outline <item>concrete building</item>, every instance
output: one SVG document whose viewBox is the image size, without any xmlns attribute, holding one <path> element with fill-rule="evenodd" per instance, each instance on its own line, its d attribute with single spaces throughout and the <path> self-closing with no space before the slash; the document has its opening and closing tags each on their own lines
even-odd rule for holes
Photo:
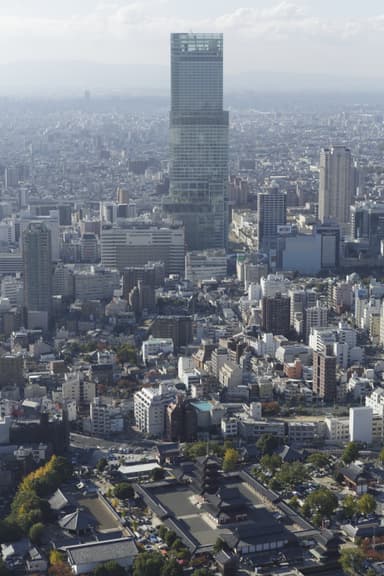
<svg viewBox="0 0 384 576">
<path fill-rule="evenodd" d="M 135 423 L 139 430 L 151 436 L 162 437 L 165 431 L 165 418 L 166 406 L 175 401 L 177 390 L 173 385 L 160 384 L 158 387 L 144 388 L 134 394 L 134 411 Z"/>
<path fill-rule="evenodd" d="M 275 335 L 288 335 L 290 330 L 290 298 L 278 293 L 273 297 L 264 297 L 262 300 L 262 328 L 264 332 L 271 333 Z"/>
<path fill-rule="evenodd" d="M 349 423 L 350 441 L 355 441 L 370 444 L 372 443 L 372 435 L 373 429 L 372 425 L 373 421 L 373 410 L 369 407 L 352 407 L 349 412 Z"/>
<path fill-rule="evenodd" d="M 329 221 L 335 221 L 344 227 L 350 223 L 350 208 L 353 202 L 355 191 L 354 168 L 352 155 L 350 149 L 344 146 L 331 146 L 333 147 L 321 149 L 320 158 L 319 204 L 319 218 L 322 223 Z"/>
<path fill-rule="evenodd" d="M 267 253 L 272 249 L 276 249 L 280 227 L 286 225 L 286 194 L 280 190 L 278 185 L 274 184 L 268 190 L 258 193 L 257 198 L 257 241 L 259 250 Z"/>
<path fill-rule="evenodd" d="M 119 289 L 120 285 L 120 273 L 116 270 L 107 269 L 100 267 L 90 266 L 88 269 L 79 270 L 74 272 L 74 295 L 76 299 L 84 301 L 89 300 L 109 300 L 113 297 L 115 290 Z"/>
<path fill-rule="evenodd" d="M 135 220 L 131 222 L 127 221 L 120 226 L 103 226 L 101 234 L 101 262 L 104 267 L 118 269 L 121 273 L 128 267 L 144 266 L 151 261 L 160 261 L 164 263 L 165 274 L 184 274 L 185 247 L 184 230 L 180 225 L 168 226 L 170 225 L 159 226 L 149 223 L 141 223 Z"/>
<path fill-rule="evenodd" d="M 142 354 L 143 362 L 145 363 L 153 357 L 155 357 L 159 354 L 173 354 L 174 350 L 174 344 L 172 338 L 156 338 L 152 337 L 142 343 Z"/>
<path fill-rule="evenodd" d="M 328 403 L 336 400 L 336 386 L 337 382 L 336 377 L 336 357 L 328 354 L 314 351 L 313 355 L 313 391 L 319 399 L 321 399 Z"/>
<path fill-rule="evenodd" d="M 222 280 L 227 277 L 227 257 L 224 250 L 210 250 L 199 252 L 187 252 L 185 262 L 185 278 L 194 284 L 211 279 Z"/>
<path fill-rule="evenodd" d="M 28 314 L 32 312 L 46 313 L 46 323 L 44 328 L 48 327 L 48 315 L 51 309 L 52 285 L 52 272 L 51 231 L 42 223 L 31 223 L 26 228 L 22 237 L 23 248 L 24 278 L 24 301 L 26 310 Z"/>
</svg>

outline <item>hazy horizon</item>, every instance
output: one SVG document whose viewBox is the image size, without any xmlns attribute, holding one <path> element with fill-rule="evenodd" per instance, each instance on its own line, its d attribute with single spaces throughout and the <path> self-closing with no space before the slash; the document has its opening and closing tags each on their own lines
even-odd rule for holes
<svg viewBox="0 0 384 576">
<path fill-rule="evenodd" d="M 169 89 L 169 36 L 171 32 L 186 31 L 224 32 L 225 87 L 227 91 L 240 90 L 355 90 L 359 91 L 384 90 L 384 75 L 381 65 L 381 55 L 384 51 L 384 8 L 378 0 L 372 0 L 368 3 L 349 3 L 345 0 L 319 2 L 315 0 L 230 0 L 196 0 L 192 3 L 184 0 L 77 0 L 3 0 L 0 4 L 0 94 L 54 93 L 61 90 L 71 93 L 81 88 L 103 93 L 151 90 L 158 93 Z"/>
</svg>

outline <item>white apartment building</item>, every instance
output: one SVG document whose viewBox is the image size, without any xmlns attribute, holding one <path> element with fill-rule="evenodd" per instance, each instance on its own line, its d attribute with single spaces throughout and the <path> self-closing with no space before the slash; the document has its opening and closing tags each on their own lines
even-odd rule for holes
<svg viewBox="0 0 384 576">
<path fill-rule="evenodd" d="M 142 343 L 142 357 L 144 362 L 146 362 L 152 357 L 154 357 L 161 353 L 166 354 L 173 354 L 174 350 L 174 344 L 172 338 L 150 338 Z"/>
<path fill-rule="evenodd" d="M 239 421 L 235 418 L 223 418 L 221 421 L 221 434 L 224 439 L 231 438 L 236 438 L 238 434 Z"/>
<path fill-rule="evenodd" d="M 241 369 L 237 364 L 227 361 L 222 366 L 219 371 L 219 382 L 223 388 L 236 388 L 242 384 L 243 377 L 243 373 Z"/>
<path fill-rule="evenodd" d="M 373 412 L 372 408 L 368 407 L 356 407 L 350 408 L 349 415 L 349 421 L 350 441 L 354 441 L 363 442 L 368 444 L 372 444 L 372 432 Z"/>
<path fill-rule="evenodd" d="M 372 408 L 374 414 L 381 416 L 381 418 L 384 418 L 384 388 L 379 387 L 373 390 L 371 394 L 365 398 L 365 406 Z"/>
<path fill-rule="evenodd" d="M 108 436 L 111 434 L 123 432 L 124 427 L 124 422 L 120 407 L 110 406 L 102 403 L 101 398 L 96 397 L 90 405 L 90 416 L 91 432 L 96 436 Z"/>
<path fill-rule="evenodd" d="M 331 441 L 334 442 L 346 443 L 349 442 L 349 417 L 326 417 L 324 423 L 325 421 L 326 438 Z"/>
<path fill-rule="evenodd" d="M 163 436 L 165 425 L 165 410 L 167 405 L 174 401 L 177 393 L 176 388 L 172 385 L 161 384 L 157 387 L 143 388 L 134 394 L 134 413 L 135 423 L 139 430 L 151 436 Z"/>
<path fill-rule="evenodd" d="M 262 294 L 263 297 L 274 297 L 278 293 L 287 294 L 291 284 L 291 282 L 283 276 L 279 275 L 270 274 L 266 277 L 262 277 L 260 282 Z"/>
<path fill-rule="evenodd" d="M 87 404 L 92 403 L 96 396 L 96 386 L 95 382 L 84 380 L 83 375 L 78 372 L 73 372 L 65 375 L 65 379 L 62 385 L 62 397 L 64 401 L 76 401 L 77 404 Z"/>
</svg>

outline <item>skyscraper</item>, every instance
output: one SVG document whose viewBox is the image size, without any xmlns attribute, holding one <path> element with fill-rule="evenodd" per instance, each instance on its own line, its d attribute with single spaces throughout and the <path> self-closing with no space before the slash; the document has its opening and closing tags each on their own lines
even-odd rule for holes
<svg viewBox="0 0 384 576">
<path fill-rule="evenodd" d="M 276 248 L 278 236 L 278 227 L 286 224 L 286 194 L 280 190 L 277 184 L 272 184 L 270 188 L 263 192 L 259 192 L 257 196 L 257 224 L 258 246 L 259 250 L 267 252 L 271 249 Z"/>
<path fill-rule="evenodd" d="M 52 287 L 52 266 L 51 243 L 51 232 L 44 223 L 38 222 L 34 222 L 29 224 L 23 233 L 22 243 L 23 247 L 24 281 L 24 302 L 27 313 L 34 312 L 44 312 L 49 313 L 51 305 Z"/>
<path fill-rule="evenodd" d="M 209 34 L 177 33 L 171 35 L 171 101 L 170 124 L 170 193 L 164 204 L 165 210 L 175 218 L 184 222 L 186 242 L 188 250 L 198 250 L 210 248 L 221 248 L 226 246 L 228 229 L 227 200 L 228 174 L 228 112 L 223 110 L 223 34 Z"/>
<path fill-rule="evenodd" d="M 330 148 L 323 148 L 320 153 L 320 171 L 319 194 L 319 218 L 322 223 L 329 221 L 335 221 L 344 227 L 350 222 L 350 207 L 353 201 L 355 185 L 355 173 L 352 155 L 350 149 L 344 146 L 334 146 Z"/>
</svg>

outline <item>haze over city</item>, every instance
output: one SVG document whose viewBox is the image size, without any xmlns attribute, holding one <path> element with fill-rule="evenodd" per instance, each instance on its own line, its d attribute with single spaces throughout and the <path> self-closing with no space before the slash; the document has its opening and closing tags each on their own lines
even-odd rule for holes
<svg viewBox="0 0 384 576">
<path fill-rule="evenodd" d="M 0 7 L 0 71 L 3 79 L 0 90 L 2 94 L 70 94 L 86 88 L 102 93 L 150 92 L 166 93 L 169 83 L 169 59 L 168 50 L 169 34 L 174 30 L 224 32 L 226 41 L 225 54 L 225 86 L 227 91 L 256 90 L 297 91 L 301 90 L 326 91 L 350 90 L 364 92 L 384 89 L 384 82 L 380 60 L 384 49 L 384 10 L 381 2 L 373 0 L 367 3 L 305 0 L 282 1 L 248 0 L 217 0 L 188 2 L 181 0 L 69 0 L 62 2 L 55 0 L 2 0 Z"/>
</svg>

